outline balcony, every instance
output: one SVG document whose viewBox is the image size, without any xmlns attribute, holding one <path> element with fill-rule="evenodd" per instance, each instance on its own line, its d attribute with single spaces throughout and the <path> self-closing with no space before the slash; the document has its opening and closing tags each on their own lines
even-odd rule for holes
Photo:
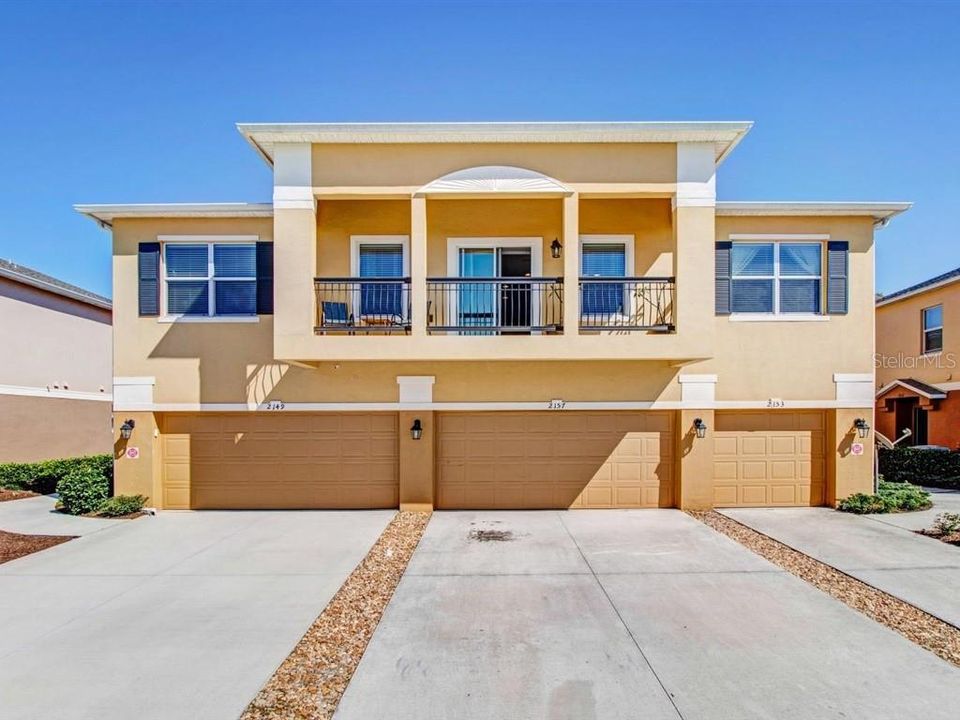
<svg viewBox="0 0 960 720">
<path fill-rule="evenodd" d="M 410 278 L 366 278 L 345 277 L 341 278 L 315 278 L 316 313 L 315 332 L 319 334 L 352 334 L 363 333 L 390 334 L 394 332 L 409 333 L 411 329 L 411 309 Z"/>
<path fill-rule="evenodd" d="M 650 332 L 671 333 L 675 331 L 674 314 L 676 287 L 675 277 L 581 277 L 579 281 L 580 303 L 580 330 L 588 332 Z"/>
<path fill-rule="evenodd" d="M 563 320 L 563 278 L 501 277 L 455 278 L 427 278 L 427 332 L 432 333 L 453 333 L 463 335 L 505 335 L 562 334 Z"/>
</svg>

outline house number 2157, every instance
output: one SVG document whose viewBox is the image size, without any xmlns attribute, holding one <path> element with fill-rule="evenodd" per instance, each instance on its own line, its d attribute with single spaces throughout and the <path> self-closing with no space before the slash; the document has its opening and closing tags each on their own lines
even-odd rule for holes
<svg viewBox="0 0 960 720">
<path fill-rule="evenodd" d="M 566 402 L 561 399 L 551 399 L 548 404 L 548 409 L 553 410 L 561 410 L 565 408 Z"/>
</svg>

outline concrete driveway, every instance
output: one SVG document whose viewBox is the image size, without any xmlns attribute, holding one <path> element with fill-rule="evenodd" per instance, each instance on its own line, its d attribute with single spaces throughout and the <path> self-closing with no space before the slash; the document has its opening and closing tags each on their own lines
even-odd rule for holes
<svg viewBox="0 0 960 720">
<path fill-rule="evenodd" d="M 394 511 L 361 512 L 231 512 L 161 513 L 156 517 L 118 523 L 62 545 L 0 565 L 0 715 L 6 720 L 26 719 L 169 720 L 192 718 L 235 720 L 289 652 L 389 522 Z"/>
<path fill-rule="evenodd" d="M 960 686 L 959 670 L 676 510 L 647 511 L 469 512 L 435 514 L 339 706 L 335 720 L 521 718 L 587 720 L 591 718 L 863 718 L 955 718 Z M 478 539 L 477 530 L 510 533 L 505 541 Z"/>
<path fill-rule="evenodd" d="M 960 628 L 960 549 L 931 538 L 920 536 L 908 529 L 868 516 L 859 516 L 840 512 L 827 508 L 740 508 L 723 510 L 723 514 L 871 585 L 920 608 Z"/>
</svg>

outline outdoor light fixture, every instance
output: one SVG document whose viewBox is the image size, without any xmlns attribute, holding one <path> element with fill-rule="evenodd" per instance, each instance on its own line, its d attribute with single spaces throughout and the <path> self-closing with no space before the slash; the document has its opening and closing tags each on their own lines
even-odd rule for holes
<svg viewBox="0 0 960 720">
<path fill-rule="evenodd" d="M 410 430 L 411 432 L 411 436 L 413 440 L 421 440 L 423 430 L 422 426 L 421 421 L 418 417 L 413 423 Z"/>
<path fill-rule="evenodd" d="M 126 440 L 130 439 L 133 430 L 135 426 L 135 421 L 132 419 L 128 419 L 121 425 L 120 429 L 121 437 Z"/>
<path fill-rule="evenodd" d="M 865 419 L 861 418 L 857 418 L 854 422 L 854 426 L 856 429 L 860 438 L 866 438 L 868 435 L 870 430 L 870 426 Z"/>
<path fill-rule="evenodd" d="M 693 423 L 697 438 L 702 439 L 706 437 L 707 426 L 705 422 L 700 418 L 696 418 Z"/>
<path fill-rule="evenodd" d="M 556 237 L 551 244 L 550 248 L 552 257 L 556 259 L 560 258 L 561 256 L 562 245 Z"/>
</svg>

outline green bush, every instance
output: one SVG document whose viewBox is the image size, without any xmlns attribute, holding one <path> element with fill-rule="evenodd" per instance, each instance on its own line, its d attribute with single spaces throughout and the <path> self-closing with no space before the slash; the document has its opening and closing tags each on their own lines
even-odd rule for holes
<svg viewBox="0 0 960 720">
<path fill-rule="evenodd" d="M 120 495 L 109 498 L 101 504 L 97 510 L 97 515 L 107 517 L 115 517 L 133 514 L 140 512 L 143 508 L 147 500 L 146 496 L 138 495 Z"/>
<path fill-rule="evenodd" d="M 960 513 L 941 513 L 936 518 L 933 525 L 933 531 L 939 535 L 949 535 L 960 532 Z"/>
<path fill-rule="evenodd" d="M 887 512 L 884 500 L 877 495 L 857 493 L 841 500 L 838 504 L 838 510 L 856 514 L 863 514 L 882 513 Z"/>
<path fill-rule="evenodd" d="M 59 482 L 76 469 L 90 469 L 106 478 L 109 485 L 112 489 L 113 471 L 113 457 L 108 454 L 42 461 L 33 463 L 12 463 L 0 464 L 0 487 L 30 491 L 42 494 L 49 494 L 55 492 Z"/>
<path fill-rule="evenodd" d="M 896 512 L 922 510 L 931 507 L 930 495 L 920 487 L 906 483 L 887 482 L 881 479 L 877 494 L 870 494 L 858 493 L 842 500 L 838 504 L 838 510 L 858 514 L 876 514 Z"/>
<path fill-rule="evenodd" d="M 960 452 L 917 450 L 910 448 L 897 448 L 892 450 L 884 449 L 879 450 L 879 470 L 884 477 L 893 482 L 909 482 L 916 485 L 960 489 Z"/>
<path fill-rule="evenodd" d="M 100 508 L 109 497 L 110 493 L 108 478 L 92 466 L 79 466 L 72 470 L 59 481 L 57 488 L 62 509 L 69 514 L 78 515 L 90 513 Z"/>
</svg>

